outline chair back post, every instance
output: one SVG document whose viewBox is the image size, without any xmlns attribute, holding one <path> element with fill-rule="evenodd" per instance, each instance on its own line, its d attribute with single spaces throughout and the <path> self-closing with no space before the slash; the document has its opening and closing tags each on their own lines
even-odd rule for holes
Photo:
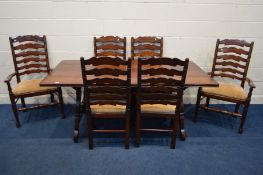
<svg viewBox="0 0 263 175">
<path fill-rule="evenodd" d="M 10 37 L 9 36 L 10 46 L 11 50 L 13 59 L 14 68 L 15 70 L 17 83 L 19 83 L 21 81 L 20 77 L 18 73 L 18 69 L 17 66 L 15 53 L 13 44 L 14 40 Z"/>
<path fill-rule="evenodd" d="M 160 44 L 160 57 L 163 57 L 163 37 L 161 37 Z"/>
<path fill-rule="evenodd" d="M 131 59 L 134 60 L 134 37 L 131 37 Z"/>
<path fill-rule="evenodd" d="M 43 36 L 45 51 L 46 62 L 47 68 L 47 72 L 50 73 L 50 68 L 49 61 L 49 57 L 48 53 L 47 44 L 46 36 L 44 34 Z"/>
<path fill-rule="evenodd" d="M 182 105 L 180 104 L 183 100 L 183 95 L 185 87 L 185 82 L 188 68 L 189 62 L 189 58 L 186 58 L 184 61 L 183 69 L 182 74 L 182 78 L 181 83 L 182 83 L 180 87 L 179 96 L 179 98 L 177 106 L 178 106 Z"/>
<path fill-rule="evenodd" d="M 249 66 L 250 62 L 253 49 L 254 45 L 254 44 L 253 40 L 250 45 L 248 56 L 246 64 L 246 69 L 245 67 L 243 78 L 241 84 L 241 85 L 243 88 L 246 80 L 246 79 Z"/>
<path fill-rule="evenodd" d="M 124 47 L 123 54 L 123 59 L 126 60 L 126 45 L 127 41 L 125 36 L 124 38 L 124 44 L 123 42 Z"/>
<path fill-rule="evenodd" d="M 214 75 L 215 69 L 217 57 L 218 52 L 219 42 L 221 40 L 217 39 L 216 44 L 216 45 L 214 53 L 213 65 L 212 66 L 211 76 L 213 79 Z"/>
</svg>

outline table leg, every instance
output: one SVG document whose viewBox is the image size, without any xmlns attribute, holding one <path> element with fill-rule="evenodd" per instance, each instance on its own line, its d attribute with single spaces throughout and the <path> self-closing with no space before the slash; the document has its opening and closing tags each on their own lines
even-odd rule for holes
<svg viewBox="0 0 263 175">
<path fill-rule="evenodd" d="M 180 111 L 181 111 L 180 115 L 179 126 L 180 132 L 180 136 L 181 140 L 185 140 L 187 136 L 184 125 L 184 105 L 183 100 L 180 106 Z"/>
<path fill-rule="evenodd" d="M 79 132 L 79 127 L 81 115 L 81 87 L 74 87 L 74 88 L 76 92 L 76 101 L 75 112 L 74 125 L 73 140 L 76 144 L 78 142 Z"/>
</svg>

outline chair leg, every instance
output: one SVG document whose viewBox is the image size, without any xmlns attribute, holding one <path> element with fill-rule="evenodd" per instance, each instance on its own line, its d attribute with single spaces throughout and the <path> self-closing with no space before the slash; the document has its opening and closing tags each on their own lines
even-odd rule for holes
<svg viewBox="0 0 263 175">
<path fill-rule="evenodd" d="M 141 117 L 139 113 L 140 112 L 136 112 L 136 139 L 135 146 L 138 147 L 140 146 L 141 136 L 141 129 L 140 131 L 141 127 Z"/>
<path fill-rule="evenodd" d="M 11 97 L 10 95 L 10 99 L 12 106 L 13 113 L 16 121 L 16 127 L 18 128 L 22 127 L 21 126 L 19 119 L 19 116 L 16 104 L 14 97 Z"/>
<path fill-rule="evenodd" d="M 237 103 L 235 107 L 235 113 L 238 113 L 239 112 L 240 104 Z"/>
<path fill-rule="evenodd" d="M 50 98 L 52 103 L 55 101 L 53 92 L 51 95 L 50 93 Z"/>
<path fill-rule="evenodd" d="M 246 104 L 244 106 L 242 114 L 240 126 L 238 132 L 240 134 L 244 133 L 243 132 L 243 126 L 245 122 L 247 115 L 250 102 L 246 102 Z"/>
<path fill-rule="evenodd" d="M 25 108 L 26 108 L 25 99 L 23 98 L 21 98 L 22 107 Z M 25 111 L 24 110 L 24 112 L 25 112 Z"/>
<path fill-rule="evenodd" d="M 88 135 L 89 149 L 93 149 L 93 119 L 91 115 L 85 115 L 87 116 L 88 128 Z"/>
<path fill-rule="evenodd" d="M 208 96 L 206 99 L 205 107 L 208 107 L 210 102 L 210 98 Z"/>
<path fill-rule="evenodd" d="M 125 121 L 125 128 L 126 132 L 125 137 L 125 149 L 129 149 L 129 145 L 130 133 L 130 115 L 127 115 Z"/>
<path fill-rule="evenodd" d="M 61 118 L 65 118 L 64 107 L 64 105 L 62 93 L 62 89 L 60 87 L 58 91 L 59 103 L 61 115 Z M 52 99 L 52 97 L 53 93 L 51 96 L 51 101 Z M 54 101 L 54 97 L 53 95 L 53 99 Z"/>
<path fill-rule="evenodd" d="M 197 118 L 199 110 L 200 103 L 201 99 L 201 91 L 200 93 L 201 89 L 199 86 L 198 92 L 196 104 L 195 113 L 193 118 L 193 122 L 197 122 Z"/>
<path fill-rule="evenodd" d="M 171 144 L 170 148 L 173 149 L 175 149 L 176 141 L 176 135 L 177 127 L 177 123 L 179 123 L 179 120 L 180 114 L 176 114 L 176 117 L 174 118 L 172 118 L 173 125 L 172 128 L 172 133 Z"/>
</svg>

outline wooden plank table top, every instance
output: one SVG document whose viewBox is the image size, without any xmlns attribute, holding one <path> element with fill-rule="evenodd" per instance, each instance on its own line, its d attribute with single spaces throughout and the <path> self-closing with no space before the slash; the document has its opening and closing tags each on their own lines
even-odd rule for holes
<svg viewBox="0 0 263 175">
<path fill-rule="evenodd" d="M 79 87 L 83 86 L 83 82 L 82 79 L 80 61 L 78 60 L 63 60 L 58 64 L 48 76 L 41 81 L 40 85 L 43 86 L 47 86 L 68 87 Z M 218 82 L 213 79 L 203 70 L 196 64 L 194 62 L 190 61 L 189 63 L 185 85 L 188 86 L 218 86 Z M 132 62 L 131 71 L 131 82 L 132 86 L 137 86 L 137 64 L 138 64 L 137 60 L 133 60 Z"/>
</svg>

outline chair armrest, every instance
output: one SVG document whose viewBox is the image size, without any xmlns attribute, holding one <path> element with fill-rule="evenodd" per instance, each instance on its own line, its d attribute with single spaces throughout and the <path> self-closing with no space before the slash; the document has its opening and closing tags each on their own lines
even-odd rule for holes
<svg viewBox="0 0 263 175">
<path fill-rule="evenodd" d="M 11 80 L 16 74 L 17 73 L 13 73 L 9 75 L 8 75 L 4 81 L 5 83 L 9 83 Z"/>
<path fill-rule="evenodd" d="M 251 87 L 249 88 L 256 88 L 256 87 L 254 83 L 250 78 L 246 77 L 246 81 L 247 81 L 249 86 Z"/>
</svg>

